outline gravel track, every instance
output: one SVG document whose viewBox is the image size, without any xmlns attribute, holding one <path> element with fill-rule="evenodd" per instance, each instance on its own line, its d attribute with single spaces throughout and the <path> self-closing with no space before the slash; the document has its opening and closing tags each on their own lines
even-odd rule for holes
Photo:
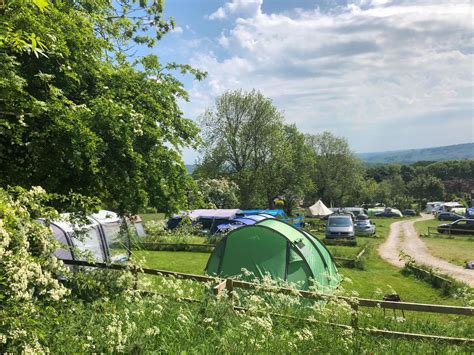
<svg viewBox="0 0 474 355">
<path fill-rule="evenodd" d="M 444 260 L 431 255 L 425 244 L 418 235 L 414 227 L 415 222 L 423 220 L 432 219 L 433 215 L 423 214 L 421 218 L 414 220 L 401 221 L 395 222 L 390 225 L 390 232 L 386 241 L 379 246 L 378 253 L 382 258 L 391 264 L 400 268 L 404 267 L 404 262 L 400 257 L 401 252 L 413 258 L 417 263 L 426 265 L 437 270 L 442 274 L 446 274 L 473 287 L 474 287 L 474 270 L 470 270 L 450 263 Z"/>
</svg>

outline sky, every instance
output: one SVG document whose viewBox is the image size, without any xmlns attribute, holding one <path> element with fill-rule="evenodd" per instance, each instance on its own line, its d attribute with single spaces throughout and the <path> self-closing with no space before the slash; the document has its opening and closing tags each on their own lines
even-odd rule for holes
<svg viewBox="0 0 474 355">
<path fill-rule="evenodd" d="M 227 90 L 238 89 L 250 90 L 255 88 L 271 99 L 277 108 L 283 112 L 287 123 L 295 123 L 302 132 L 315 134 L 327 131 L 347 138 L 352 149 L 357 152 L 370 152 L 440 146 L 474 141 L 474 6 L 470 1 L 384 0 L 356 0 L 352 1 L 332 0 L 308 1 L 296 0 L 167 0 L 165 4 L 165 15 L 174 17 L 178 26 L 162 40 L 153 51 L 165 62 L 186 63 L 209 73 L 201 83 L 189 77 L 180 77 L 190 95 L 189 102 L 181 102 L 181 107 L 186 117 L 196 120 L 206 109 L 212 108 L 215 98 Z M 192 164 L 198 155 L 196 151 L 184 150 L 183 155 L 185 163 Z"/>
</svg>

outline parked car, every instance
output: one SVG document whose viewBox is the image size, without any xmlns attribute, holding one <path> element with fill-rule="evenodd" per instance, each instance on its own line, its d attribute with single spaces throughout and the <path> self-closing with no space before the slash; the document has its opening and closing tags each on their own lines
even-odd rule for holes
<svg viewBox="0 0 474 355">
<path fill-rule="evenodd" d="M 345 207 L 343 208 L 342 209 L 342 213 L 350 213 L 354 215 L 356 218 L 359 214 L 363 214 L 367 215 L 368 213 L 369 212 L 365 209 L 360 207 Z"/>
<path fill-rule="evenodd" d="M 348 214 L 333 214 L 329 216 L 328 221 L 326 226 L 326 230 L 325 234 L 327 239 L 342 238 L 355 239 L 354 225 L 352 216 Z"/>
<path fill-rule="evenodd" d="M 437 227 L 437 231 L 440 233 L 459 234 L 470 234 L 474 235 L 474 219 L 460 219 L 456 221 L 448 224 L 442 224 Z"/>
<path fill-rule="evenodd" d="M 367 236 L 374 235 L 376 232 L 376 227 L 374 223 L 367 219 L 364 220 L 360 219 L 362 220 L 357 220 L 355 224 L 355 234 L 358 235 L 363 236 Z"/>
<path fill-rule="evenodd" d="M 402 217 L 402 215 L 400 211 L 396 209 L 388 208 L 387 208 L 383 211 L 375 213 L 375 216 L 378 217 Z"/>
<path fill-rule="evenodd" d="M 415 210 L 411 209 L 406 209 L 402 211 L 402 214 L 405 216 L 417 216 L 417 212 Z"/>
<path fill-rule="evenodd" d="M 443 212 L 438 214 L 438 220 L 443 221 L 456 221 L 465 217 L 452 212 Z"/>
</svg>

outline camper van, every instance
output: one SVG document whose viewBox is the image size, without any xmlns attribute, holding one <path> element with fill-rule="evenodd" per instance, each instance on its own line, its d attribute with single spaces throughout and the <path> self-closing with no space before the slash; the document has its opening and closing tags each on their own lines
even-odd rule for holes
<svg viewBox="0 0 474 355">
<path fill-rule="evenodd" d="M 465 209 L 463 205 L 461 203 L 457 202 L 444 202 L 434 208 L 432 212 L 433 214 L 438 215 L 439 213 L 448 212 L 457 212 L 455 213 L 465 214 Z"/>
<path fill-rule="evenodd" d="M 439 201 L 436 202 L 428 202 L 426 205 L 426 212 L 430 213 L 434 213 L 434 210 L 442 204 L 445 202 Z"/>
</svg>

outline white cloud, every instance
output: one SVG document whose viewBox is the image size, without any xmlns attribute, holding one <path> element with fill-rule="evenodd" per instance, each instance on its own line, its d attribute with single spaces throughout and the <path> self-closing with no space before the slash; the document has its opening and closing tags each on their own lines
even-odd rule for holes
<svg viewBox="0 0 474 355">
<path fill-rule="evenodd" d="M 231 0 L 222 7 L 220 7 L 213 13 L 207 17 L 211 20 L 221 20 L 232 16 L 253 17 L 261 13 L 261 6 L 264 0 Z"/>
<path fill-rule="evenodd" d="M 357 144 L 356 150 L 374 150 L 371 145 L 376 136 L 387 137 L 382 142 L 397 148 L 410 144 L 393 132 L 383 132 L 383 124 L 390 125 L 394 122 L 405 127 L 415 127 L 414 121 L 424 120 L 430 125 L 430 118 L 445 113 L 446 120 L 439 119 L 436 123 L 438 128 L 430 127 L 430 134 L 436 131 L 439 137 L 445 137 L 450 120 L 459 119 L 457 126 L 465 125 L 467 129 L 452 133 L 453 142 L 472 140 L 473 94 L 472 90 L 474 53 L 472 16 L 473 6 L 468 2 L 446 2 L 410 1 L 394 3 L 386 0 L 363 0 L 329 12 L 318 10 L 299 10 L 292 13 L 262 13 L 260 1 L 238 1 L 234 0 L 221 7 L 212 15 L 215 19 L 236 16 L 231 28 L 223 30 L 216 42 L 221 45 L 222 52 L 218 56 L 211 53 L 196 53 L 192 61 L 193 65 L 209 72 L 206 82 L 197 83 L 192 87 L 190 110 L 197 113 L 213 103 L 214 97 L 229 89 L 258 89 L 273 99 L 276 105 L 284 110 L 288 121 L 297 123 L 301 130 L 312 132 L 328 129 L 347 136 Z M 414 132 L 409 139 L 421 139 L 422 132 Z M 364 141 L 357 135 L 361 132 L 370 133 Z M 436 134 L 430 138 L 436 142 Z"/>
<path fill-rule="evenodd" d="M 177 26 L 173 28 L 174 29 L 170 31 L 170 33 L 177 34 L 182 34 L 183 32 L 183 28 L 179 26 Z"/>
</svg>

